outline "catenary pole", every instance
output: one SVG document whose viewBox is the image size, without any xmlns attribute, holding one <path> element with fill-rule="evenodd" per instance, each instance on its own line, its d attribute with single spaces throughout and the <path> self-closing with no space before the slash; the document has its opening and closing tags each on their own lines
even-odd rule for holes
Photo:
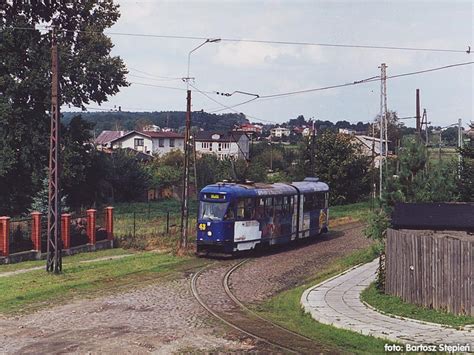
<svg viewBox="0 0 474 355">
<path fill-rule="evenodd" d="M 50 143 L 49 168 L 48 208 L 47 239 L 47 261 L 46 270 L 49 272 L 60 273 L 62 270 L 62 261 L 61 254 L 62 250 L 60 234 L 60 211 L 59 164 L 60 124 L 59 109 L 60 105 L 59 100 L 59 60 L 55 26 L 52 29 L 51 44 L 52 80 L 51 93 L 51 120 Z"/>
<path fill-rule="evenodd" d="M 386 102 L 384 98 L 385 94 L 386 82 L 386 64 L 382 63 L 380 67 L 381 71 L 381 83 L 380 106 L 380 122 L 379 126 L 380 130 L 380 139 L 379 146 L 380 152 L 379 159 L 380 157 L 379 166 L 379 198 L 382 199 L 383 183 L 383 166 L 384 156 L 383 152 L 384 144 L 383 146 L 384 130 L 384 120 L 386 113 L 384 110 Z"/>
</svg>

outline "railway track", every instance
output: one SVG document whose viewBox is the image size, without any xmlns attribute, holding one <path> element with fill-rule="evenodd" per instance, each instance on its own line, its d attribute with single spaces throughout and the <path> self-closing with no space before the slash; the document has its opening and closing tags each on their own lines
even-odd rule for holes
<svg viewBox="0 0 474 355">
<path fill-rule="evenodd" d="M 193 275 L 191 282 L 191 289 L 194 297 L 204 309 L 214 317 L 234 329 L 259 342 L 271 347 L 275 350 L 285 353 L 300 354 L 311 354 L 332 352 L 330 350 L 317 343 L 312 339 L 285 328 L 262 317 L 244 305 L 232 292 L 229 284 L 230 276 L 239 268 L 246 263 L 249 259 L 244 259 L 225 267 L 219 267 L 224 270 L 215 271 L 217 263 L 206 266 Z M 199 279 L 212 271 L 215 273 L 211 276 L 212 281 L 215 285 L 220 284 L 222 289 L 217 292 L 213 292 L 211 297 L 204 295 L 199 292 Z M 227 306 L 222 307 L 223 303 Z"/>
</svg>

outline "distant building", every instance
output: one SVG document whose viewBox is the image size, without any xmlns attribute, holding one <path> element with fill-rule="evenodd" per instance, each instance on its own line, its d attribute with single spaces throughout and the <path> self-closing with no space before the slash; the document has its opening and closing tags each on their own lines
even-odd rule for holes
<svg viewBox="0 0 474 355">
<path fill-rule="evenodd" d="M 121 137 L 125 134 L 129 132 L 125 131 L 113 131 L 105 130 L 100 133 L 98 137 L 95 138 L 94 143 L 97 147 L 100 150 L 106 148 L 112 148 L 111 143 L 113 141 Z"/>
<path fill-rule="evenodd" d="M 309 127 L 304 126 L 300 127 L 294 127 L 292 132 L 298 135 L 302 135 L 304 137 L 308 137 L 311 133 L 311 128 Z"/>
<path fill-rule="evenodd" d="M 235 131 L 248 133 L 249 134 L 261 134 L 262 132 L 262 128 L 264 128 L 260 125 L 250 124 L 242 124 L 239 128 L 235 129 Z"/>
<path fill-rule="evenodd" d="M 380 138 L 374 138 L 370 136 L 360 135 L 352 135 L 352 143 L 360 145 L 362 151 L 362 155 L 369 157 L 372 157 L 372 153 L 374 156 L 374 161 L 375 167 L 379 167 L 380 159 Z M 382 140 L 382 154 L 385 154 L 385 140 Z"/>
<path fill-rule="evenodd" d="M 271 136 L 271 137 L 280 138 L 289 136 L 291 132 L 289 129 L 282 127 L 275 127 L 270 130 Z"/>
<path fill-rule="evenodd" d="M 144 126 L 142 131 L 147 132 L 157 132 L 161 131 L 161 128 L 159 126 L 152 124 L 150 125 Z"/>
<path fill-rule="evenodd" d="M 202 131 L 195 133 L 194 137 L 196 152 L 199 154 L 215 154 L 220 159 L 230 158 L 239 159 L 249 159 L 249 138 L 247 134 L 243 132 L 206 132 Z"/>
<path fill-rule="evenodd" d="M 156 154 L 162 155 L 168 153 L 173 150 L 179 150 L 184 151 L 184 136 L 173 132 L 161 132 L 147 131 L 143 132 L 133 131 L 126 132 L 122 131 L 104 131 L 95 139 L 95 143 L 98 149 L 116 149 L 120 148 L 124 149 L 128 148 L 140 152 L 151 155 Z"/>
</svg>

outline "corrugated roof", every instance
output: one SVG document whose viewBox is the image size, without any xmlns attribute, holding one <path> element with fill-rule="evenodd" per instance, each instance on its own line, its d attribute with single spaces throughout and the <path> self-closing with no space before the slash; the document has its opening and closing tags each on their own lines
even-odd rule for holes
<svg viewBox="0 0 474 355">
<path fill-rule="evenodd" d="M 113 131 L 103 130 L 95 140 L 95 144 L 103 145 L 115 140 L 119 138 L 128 133 L 127 131 Z"/>
</svg>

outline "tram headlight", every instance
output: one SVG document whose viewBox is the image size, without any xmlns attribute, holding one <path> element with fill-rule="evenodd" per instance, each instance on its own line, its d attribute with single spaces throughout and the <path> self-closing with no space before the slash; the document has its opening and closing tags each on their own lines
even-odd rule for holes
<svg viewBox="0 0 474 355">
<path fill-rule="evenodd" d="M 210 238 L 212 236 L 212 232 L 210 231 L 208 231 L 207 234 Z"/>
</svg>

